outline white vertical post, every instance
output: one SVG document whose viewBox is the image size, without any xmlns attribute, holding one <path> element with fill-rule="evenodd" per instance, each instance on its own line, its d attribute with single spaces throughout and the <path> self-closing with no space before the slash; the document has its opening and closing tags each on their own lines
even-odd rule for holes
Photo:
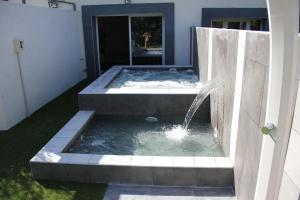
<svg viewBox="0 0 300 200">
<path fill-rule="evenodd" d="M 297 65 L 298 38 L 299 24 L 299 0 L 293 0 L 284 1 L 280 0 L 269 0 L 268 3 L 270 24 L 271 44 L 270 69 L 269 84 L 268 105 L 271 105 L 267 109 L 267 114 L 266 118 L 268 123 L 277 124 L 277 130 L 275 130 L 276 143 L 273 158 L 267 197 L 268 200 L 272 200 L 278 198 L 285 161 L 288 145 L 295 106 L 298 87 L 298 77 L 299 68 Z"/>
<path fill-rule="evenodd" d="M 255 200 L 265 199 L 270 200 L 278 199 L 282 176 L 288 144 L 295 105 L 298 86 L 297 76 L 298 74 L 297 57 L 297 53 L 299 18 L 299 4 L 298 0 L 289 0 L 285 1 L 279 0 L 267 0 L 270 25 L 270 62 L 269 75 L 268 94 L 266 116 L 266 123 L 273 123 L 277 128 L 273 132 L 272 137 L 268 135 L 263 137 L 263 143 L 260 161 L 260 164 L 256 189 Z M 265 188 L 263 192 L 260 188 Z"/>
</svg>

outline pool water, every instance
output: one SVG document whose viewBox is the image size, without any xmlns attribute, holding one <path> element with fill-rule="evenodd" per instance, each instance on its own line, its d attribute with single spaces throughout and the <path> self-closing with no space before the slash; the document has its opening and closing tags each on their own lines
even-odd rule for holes
<svg viewBox="0 0 300 200">
<path fill-rule="evenodd" d="M 160 88 L 193 88 L 202 87 L 197 76 L 192 69 L 181 69 L 171 68 L 169 69 L 123 69 L 111 83 L 106 87 L 109 88 L 151 88 L 155 89 Z"/>
<path fill-rule="evenodd" d="M 106 155 L 135 155 L 158 156 L 203 156 L 207 157 L 214 156 L 224 156 L 221 146 L 218 144 L 213 136 L 213 130 L 209 124 L 204 124 L 192 122 L 187 133 L 180 128 L 183 119 L 175 119 L 171 120 L 167 119 L 147 120 L 143 118 L 123 117 L 96 116 L 90 123 L 80 136 L 78 137 L 67 151 L 69 153 L 97 154 Z"/>
</svg>

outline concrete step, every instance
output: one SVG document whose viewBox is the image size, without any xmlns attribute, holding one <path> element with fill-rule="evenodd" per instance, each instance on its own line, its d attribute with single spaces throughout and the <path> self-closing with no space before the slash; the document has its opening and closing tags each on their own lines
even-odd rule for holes
<svg viewBox="0 0 300 200">
<path fill-rule="evenodd" d="M 157 186 L 134 185 L 130 185 L 110 184 L 105 194 L 104 200 L 182 200 L 180 199 L 189 200 L 237 200 L 235 196 L 234 191 L 232 187 L 179 187 Z"/>
</svg>

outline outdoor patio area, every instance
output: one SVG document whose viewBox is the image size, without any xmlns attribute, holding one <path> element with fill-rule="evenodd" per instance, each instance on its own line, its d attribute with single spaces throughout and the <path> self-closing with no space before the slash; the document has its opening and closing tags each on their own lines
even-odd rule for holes
<svg viewBox="0 0 300 200">
<path fill-rule="evenodd" d="M 284 1 L 280 0 L 222 1 L 212 0 L 30 0 L 0 0 L 0 200 L 206 200 L 300 200 L 300 63 L 299 0 Z"/>
</svg>

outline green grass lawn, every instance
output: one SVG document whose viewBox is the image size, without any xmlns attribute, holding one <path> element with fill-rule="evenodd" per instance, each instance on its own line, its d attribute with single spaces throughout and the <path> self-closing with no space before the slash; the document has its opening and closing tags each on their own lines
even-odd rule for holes
<svg viewBox="0 0 300 200">
<path fill-rule="evenodd" d="M 29 161 L 47 142 L 78 110 L 77 97 L 77 93 L 85 87 L 88 83 L 88 81 L 83 81 L 68 91 L 49 103 L 33 114 L 30 118 L 26 119 L 8 131 L 0 131 L 0 199 L 8 199 L 25 200 L 35 199 L 39 200 L 44 199 L 62 200 L 73 199 L 78 200 L 93 199 L 102 199 L 106 186 L 101 184 L 85 184 L 43 181 L 36 181 L 32 179 L 29 165 Z"/>
</svg>

